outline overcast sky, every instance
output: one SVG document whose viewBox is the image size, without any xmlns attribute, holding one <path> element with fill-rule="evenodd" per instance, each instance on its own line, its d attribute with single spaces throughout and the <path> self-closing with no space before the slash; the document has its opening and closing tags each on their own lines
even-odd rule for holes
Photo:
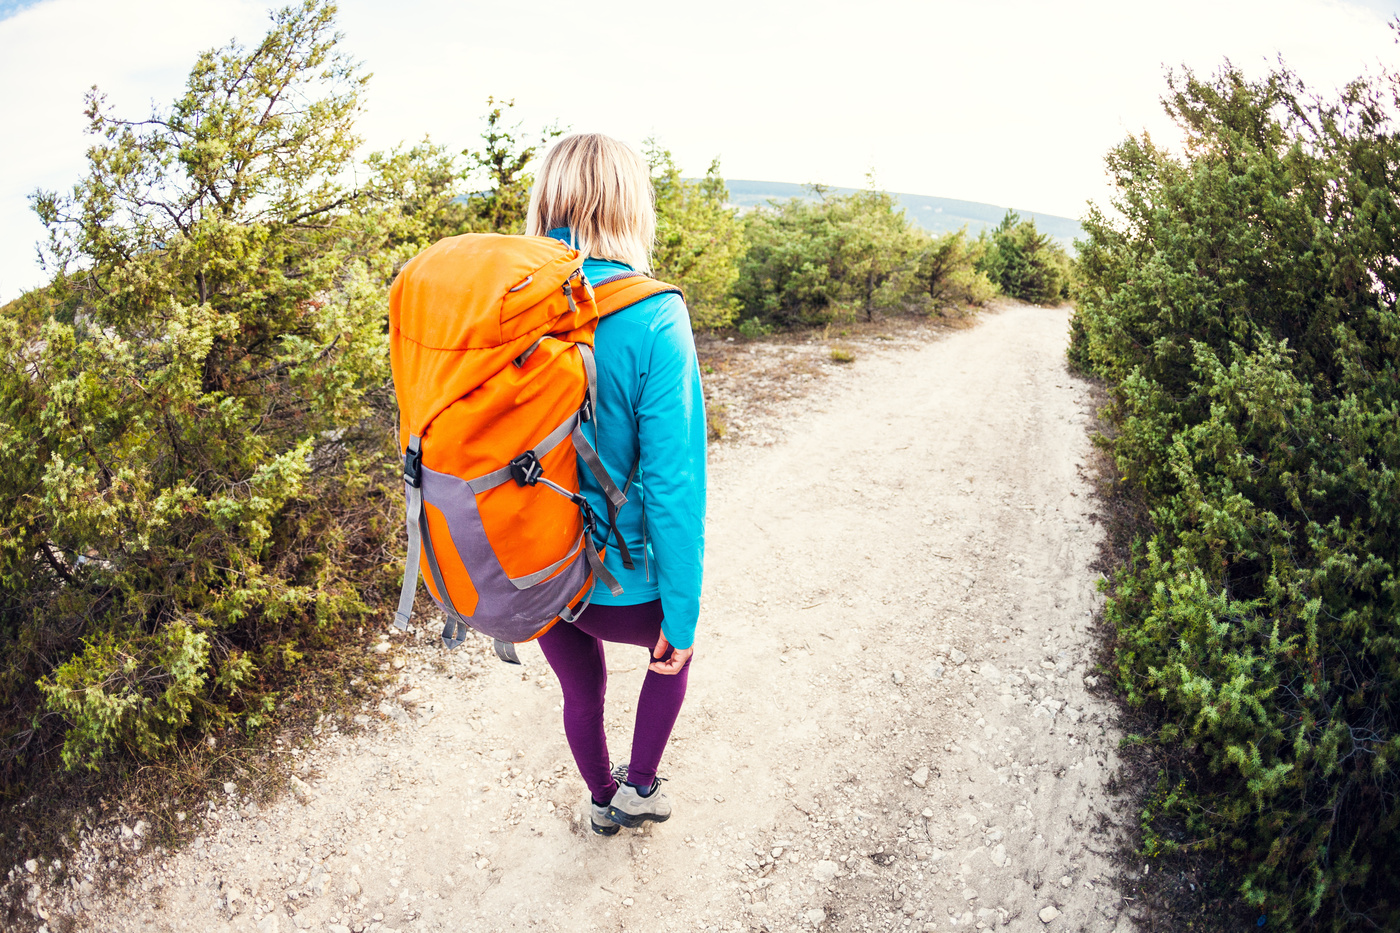
<svg viewBox="0 0 1400 933">
<path fill-rule="evenodd" d="M 673 151 L 685 171 L 698 174 L 717 155 L 727 177 L 860 186 L 868 170 L 889 190 L 980 201 L 1075 217 L 1089 200 L 1107 200 L 1102 155 L 1127 134 L 1146 129 L 1163 138 L 1175 137 L 1159 106 L 1167 65 L 1214 69 L 1225 57 L 1258 75 L 1279 55 L 1316 87 L 1329 90 L 1368 70 L 1400 66 L 1400 52 L 1386 21 L 1400 12 L 1400 0 L 1189 0 L 1165 2 L 1010 0 L 833 3 L 717 0 L 702 4 L 542 0 L 526 4 L 461 0 L 342 0 L 341 21 L 346 46 L 374 75 L 361 131 L 371 150 L 430 135 L 459 149 L 474 142 L 488 95 L 514 99 L 527 126 L 552 122 L 611 134 L 634 144 L 651 135 Z M 0 301 L 40 281 L 33 245 L 44 234 L 26 199 L 35 188 L 68 188 L 83 171 L 85 89 L 97 83 L 120 112 L 134 116 L 176 97 L 197 52 L 235 38 L 252 45 L 266 30 L 266 0 L 0 0 Z"/>
</svg>

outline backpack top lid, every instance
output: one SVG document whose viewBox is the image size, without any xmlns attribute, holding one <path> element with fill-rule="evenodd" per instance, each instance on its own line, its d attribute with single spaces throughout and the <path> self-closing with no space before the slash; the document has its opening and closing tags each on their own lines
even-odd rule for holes
<svg viewBox="0 0 1400 933">
<path fill-rule="evenodd" d="M 397 327 L 401 337 L 429 348 L 452 350 L 494 348 L 519 336 L 521 328 L 508 323 L 555 294 L 562 294 L 563 283 L 580 272 L 584 256 L 554 238 L 491 234 L 466 234 L 440 240 L 405 264 L 395 281 L 391 298 L 391 332 Z M 546 323 L 550 315 L 532 315 L 527 330 Z"/>
<path fill-rule="evenodd" d="M 468 234 L 442 239 L 406 263 L 395 280 L 390 293 L 389 324 L 391 364 L 400 411 L 401 447 L 411 435 L 421 435 L 440 412 L 490 379 L 545 335 L 591 345 L 598 312 L 592 293 L 580 274 L 584 256 L 554 238 L 490 234 Z"/>
</svg>

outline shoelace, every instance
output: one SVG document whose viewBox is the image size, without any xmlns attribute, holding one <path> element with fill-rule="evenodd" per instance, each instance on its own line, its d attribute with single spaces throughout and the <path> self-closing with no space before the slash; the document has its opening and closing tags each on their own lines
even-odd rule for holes
<svg viewBox="0 0 1400 933">
<path fill-rule="evenodd" d="M 611 772 L 614 779 L 619 785 L 626 783 L 629 767 L 629 763 L 624 763 L 614 767 Z M 668 778 L 657 776 L 653 785 L 653 789 L 658 788 L 661 783 L 666 782 Z"/>
</svg>

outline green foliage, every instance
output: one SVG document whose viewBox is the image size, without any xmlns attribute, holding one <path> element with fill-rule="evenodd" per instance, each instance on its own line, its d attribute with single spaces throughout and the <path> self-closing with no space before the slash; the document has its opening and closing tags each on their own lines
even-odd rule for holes
<svg viewBox="0 0 1400 933">
<path fill-rule="evenodd" d="M 732 289 L 738 278 L 738 262 L 746 247 L 737 209 L 726 207 L 727 191 L 717 159 L 711 163 L 704 178 L 696 181 L 683 180 L 670 152 L 649 140 L 646 155 L 651 171 L 657 215 L 657 236 L 653 257 L 656 277 L 682 288 L 695 330 L 712 329 L 732 324 L 739 306 Z"/>
<path fill-rule="evenodd" d="M 1064 249 L 1048 236 L 1037 231 L 1034 219 L 1022 221 L 1014 211 L 1008 210 L 1002 221 L 989 235 L 983 234 L 980 241 L 981 253 L 975 267 L 1009 296 L 1032 303 L 1045 305 L 1052 304 L 1068 299 L 1070 294 L 1071 261 Z"/>
<path fill-rule="evenodd" d="M 969 238 L 965 228 L 933 237 L 928 241 L 919 257 L 915 273 L 915 281 L 930 310 L 983 305 L 998 294 L 998 287 L 979 266 L 987 249 L 986 240 Z"/>
<path fill-rule="evenodd" d="M 410 209 L 383 206 L 402 193 L 402 181 L 379 176 L 362 190 L 344 185 L 357 140 L 352 131 L 365 78 L 335 45 L 332 3 L 309 0 L 276 13 L 269 34 L 252 50 L 233 45 L 200 55 L 181 98 L 144 121 L 118 118 L 95 90 L 87 103 L 93 144 L 86 175 L 69 194 L 38 192 L 34 205 L 49 229 L 50 286 L 15 303 L 0 320 L 0 683 L 3 690 L 4 784 L 44 747 L 43 723 L 64 722 L 64 761 L 91 767 L 114 749 L 151 757 L 188 733 L 244 718 L 297 658 L 366 615 L 380 570 L 392 499 L 384 493 L 393 444 L 383 425 L 387 377 L 385 287 L 395 265 L 418 247 Z M 40 717 L 27 700 L 37 682 L 54 717 Z"/>
<path fill-rule="evenodd" d="M 482 136 L 483 148 L 479 150 L 463 150 L 468 162 L 463 177 L 482 180 L 488 187 L 466 199 L 471 212 L 476 217 L 475 232 L 523 233 L 533 177 L 526 170 L 537 154 L 554 138 L 564 131 L 555 126 L 546 127 L 537 134 L 527 134 L 519 123 L 511 127 L 504 126 L 505 112 L 515 106 L 514 100 L 499 102 L 493 97 L 487 97 L 488 111 Z M 534 142 L 525 141 L 531 135 L 537 136 Z"/>
<path fill-rule="evenodd" d="M 209 662 L 209 640 L 206 634 L 192 629 L 182 622 L 173 622 L 148 638 L 136 633 L 103 632 L 41 685 L 50 707 L 72 722 L 61 756 L 66 766 L 85 765 L 95 767 L 108 748 L 124 746 L 141 756 L 154 757 L 166 749 L 190 721 L 197 705 L 207 707 L 203 697 Z M 224 665 L 225 689 L 237 689 L 250 675 L 252 664 L 243 656 L 239 665 Z"/>
<path fill-rule="evenodd" d="M 796 198 L 751 211 L 744 219 L 749 250 L 741 264 L 735 292 L 746 318 L 755 318 L 781 326 L 812 325 L 861 314 L 871 321 L 877 311 L 936 310 L 958 302 L 981 303 L 991 296 L 992 284 L 974 268 L 980 248 L 969 244 L 964 230 L 933 239 L 909 221 L 891 194 L 876 190 L 872 188 L 839 197 L 820 185 L 812 188 L 821 199 L 815 202 Z"/>
<path fill-rule="evenodd" d="M 740 335 L 747 340 L 758 340 L 773 333 L 774 329 L 772 325 L 764 323 L 759 319 L 751 317 L 741 321 L 737 329 Z"/>
<path fill-rule="evenodd" d="M 1183 842 L 1156 831 L 1159 814 L 1184 818 L 1191 846 L 1213 846 L 1239 860 L 1243 896 L 1283 929 L 1393 928 L 1400 923 L 1400 774 L 1400 313 L 1400 197 L 1392 175 L 1400 156 L 1393 89 L 1379 82 L 1356 81 L 1333 102 L 1315 97 L 1285 70 L 1255 82 L 1228 68 L 1212 78 L 1174 77 L 1167 105 L 1188 139 L 1183 158 L 1157 148 L 1147 136 L 1125 140 L 1107 159 L 1117 184 L 1116 219 L 1094 209 L 1087 220 L 1071 359 L 1106 378 L 1113 396 L 1113 455 L 1123 479 L 1138 486 L 1151 509 L 1152 526 L 1108 586 L 1107 618 L 1116 629 L 1120 681 L 1130 700 L 1159 711 L 1158 742 L 1193 750 L 1205 766 L 1148 808 L 1148 847 L 1170 850 Z"/>
</svg>

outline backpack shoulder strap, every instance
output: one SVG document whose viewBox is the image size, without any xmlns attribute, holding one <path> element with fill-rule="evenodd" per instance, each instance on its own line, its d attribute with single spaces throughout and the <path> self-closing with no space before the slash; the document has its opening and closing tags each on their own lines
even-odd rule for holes
<svg viewBox="0 0 1400 933">
<path fill-rule="evenodd" d="M 668 293 L 682 294 L 678 287 L 649 277 L 641 273 L 629 271 L 610 276 L 593 285 L 595 302 L 600 317 L 617 312 L 656 295 Z"/>
</svg>

